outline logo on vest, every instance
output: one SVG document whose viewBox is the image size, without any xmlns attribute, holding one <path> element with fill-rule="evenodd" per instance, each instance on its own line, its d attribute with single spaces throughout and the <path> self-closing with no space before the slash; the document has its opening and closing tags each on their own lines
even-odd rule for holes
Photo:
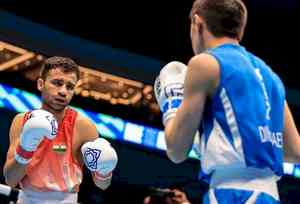
<svg viewBox="0 0 300 204">
<path fill-rule="evenodd" d="M 283 136 L 281 132 L 274 132 L 270 131 L 269 127 L 267 126 L 258 126 L 258 128 L 260 136 L 261 142 L 264 143 L 268 142 L 272 144 L 272 146 L 277 146 L 275 147 L 282 148 L 283 146 Z"/>
<path fill-rule="evenodd" d="M 66 144 L 55 144 L 52 146 L 52 150 L 56 153 L 65 153 L 67 149 L 67 148 Z"/>
</svg>

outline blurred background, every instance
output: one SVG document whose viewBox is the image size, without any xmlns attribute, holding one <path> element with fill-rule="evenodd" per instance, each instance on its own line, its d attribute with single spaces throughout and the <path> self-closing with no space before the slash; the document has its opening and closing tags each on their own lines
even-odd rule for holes
<svg viewBox="0 0 300 204">
<path fill-rule="evenodd" d="M 80 203 L 142 203 L 150 188 L 163 188 L 176 187 L 184 189 L 192 203 L 201 203 L 201 199 L 207 188 L 206 184 L 198 180 L 199 162 L 194 151 L 190 153 L 190 160 L 178 165 L 172 163 L 166 158 L 160 113 L 153 94 L 153 83 L 161 67 L 169 61 L 176 60 L 187 63 L 192 54 L 189 37 L 189 13 L 193 0 L 176 1 L 169 0 L 135 1 L 80 1 L 46 0 L 40 1 L 0 0 L 0 126 L 1 134 L 0 157 L 0 182 L 4 183 L 2 172 L 8 146 L 8 132 L 11 121 L 15 114 L 39 107 L 40 101 L 35 82 L 44 59 L 53 55 L 72 57 L 81 67 L 82 84 L 76 89 L 76 94 L 70 105 L 95 122 L 100 134 L 108 139 L 117 150 L 119 157 L 119 163 L 114 175 L 111 187 L 104 192 L 96 188 L 87 172 L 79 195 Z M 264 59 L 282 79 L 286 86 L 287 98 L 298 126 L 300 122 L 300 93 L 298 52 L 299 42 L 299 1 L 295 0 L 250 0 L 244 0 L 249 12 L 248 24 L 242 44 L 250 51 Z M 300 167 L 295 164 L 285 164 L 285 175 L 279 183 L 282 203 L 299 203 Z M 8 203 L 8 198 L 0 195 L 0 203 Z"/>
</svg>

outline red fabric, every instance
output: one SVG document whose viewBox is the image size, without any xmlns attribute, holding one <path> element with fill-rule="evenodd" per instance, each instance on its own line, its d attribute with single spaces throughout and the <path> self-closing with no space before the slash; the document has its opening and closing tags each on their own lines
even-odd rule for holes
<svg viewBox="0 0 300 204">
<path fill-rule="evenodd" d="M 81 166 L 75 157 L 73 158 L 72 152 L 72 148 L 75 124 L 77 112 L 70 108 L 66 108 L 64 116 L 62 120 L 58 125 L 58 131 L 56 136 L 52 141 L 45 137 L 39 145 L 33 156 L 31 161 L 26 167 L 26 175 L 22 180 L 20 184 L 23 189 L 28 189 L 36 191 L 41 191 L 46 192 L 50 191 L 73 192 L 79 192 L 79 186 L 82 180 L 82 171 Z M 64 146 L 66 147 L 65 151 L 61 152 L 55 150 L 54 146 Z M 26 121 L 26 115 L 24 121 Z"/>
</svg>

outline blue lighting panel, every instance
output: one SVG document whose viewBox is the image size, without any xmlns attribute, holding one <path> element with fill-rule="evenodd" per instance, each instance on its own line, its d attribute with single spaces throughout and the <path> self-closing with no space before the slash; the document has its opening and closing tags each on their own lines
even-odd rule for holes
<svg viewBox="0 0 300 204">
<path fill-rule="evenodd" d="M 166 150 L 166 146 L 164 138 L 164 132 L 158 129 L 129 122 L 125 120 L 119 118 L 104 114 L 88 111 L 78 107 L 71 107 L 80 112 L 84 116 L 88 118 L 95 123 L 98 131 L 101 136 L 117 140 L 121 140 L 137 144 L 148 147 L 165 151 Z M 25 112 L 33 109 L 37 109 L 41 107 L 41 101 L 40 97 L 28 92 L 6 85 L 0 83 L 0 108 L 5 108 L 13 111 L 20 112 Z M 296 165 L 291 163 L 284 163 L 284 170 L 285 174 L 292 175 L 300 178 L 300 165 Z M 195 159 L 199 159 L 198 152 L 193 149 L 188 156 Z"/>
</svg>

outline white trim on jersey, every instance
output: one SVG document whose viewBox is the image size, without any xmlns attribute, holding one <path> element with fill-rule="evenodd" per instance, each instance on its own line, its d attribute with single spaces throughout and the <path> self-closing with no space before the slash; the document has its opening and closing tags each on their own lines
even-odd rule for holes
<svg viewBox="0 0 300 204">
<path fill-rule="evenodd" d="M 240 157 L 241 161 L 243 161 L 246 166 L 245 159 L 242 145 L 242 141 L 240 133 L 238 126 L 233 108 L 230 100 L 226 92 L 225 88 L 222 88 L 220 95 L 220 96 L 223 106 L 226 118 L 226 120 L 233 138 L 233 140 L 234 146 Z"/>
<path fill-rule="evenodd" d="M 279 200 L 279 197 L 277 185 L 278 176 L 277 176 L 268 168 L 260 169 L 262 168 L 246 167 L 247 168 L 238 166 L 234 167 L 228 167 L 221 169 L 217 169 L 212 176 L 210 182 L 210 189 L 232 189 L 243 190 L 263 192 L 273 197 L 274 199 Z"/>
<path fill-rule="evenodd" d="M 207 144 L 205 146 L 205 138 L 203 135 L 201 138 L 201 156 L 202 154 L 201 163 L 202 169 L 204 173 L 208 174 L 212 172 L 214 170 L 219 168 L 223 168 L 224 166 L 233 165 L 244 166 L 244 163 L 237 151 L 236 152 L 234 148 L 227 138 L 219 123 L 214 118 L 212 129 L 208 138 Z"/>
</svg>

